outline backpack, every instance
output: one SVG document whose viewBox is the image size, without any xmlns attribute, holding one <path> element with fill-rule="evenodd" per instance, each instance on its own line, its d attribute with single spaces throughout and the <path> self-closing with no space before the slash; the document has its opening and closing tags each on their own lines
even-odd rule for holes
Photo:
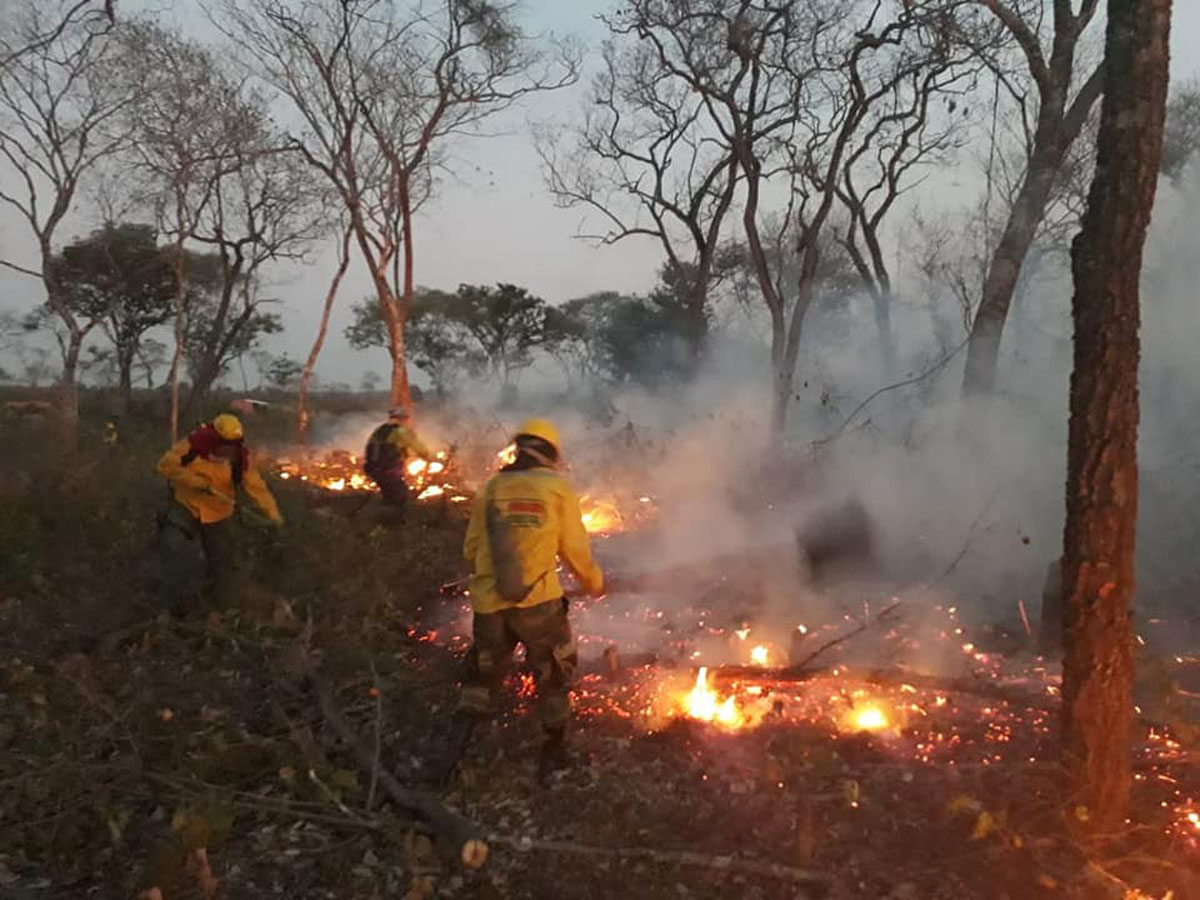
<svg viewBox="0 0 1200 900">
<path fill-rule="evenodd" d="M 514 606 L 520 604 L 548 573 L 544 573 L 531 584 L 525 585 L 523 568 L 517 548 L 515 530 L 501 509 L 495 497 L 497 479 L 493 478 L 487 484 L 485 496 L 485 521 L 488 541 L 497 592 L 504 602 Z"/>
<path fill-rule="evenodd" d="M 390 438 L 398 426 L 394 423 L 389 422 L 383 424 L 373 432 L 368 441 L 363 466 L 364 472 L 373 479 L 394 469 L 399 460 L 399 456 L 396 446 L 391 442 Z"/>
</svg>

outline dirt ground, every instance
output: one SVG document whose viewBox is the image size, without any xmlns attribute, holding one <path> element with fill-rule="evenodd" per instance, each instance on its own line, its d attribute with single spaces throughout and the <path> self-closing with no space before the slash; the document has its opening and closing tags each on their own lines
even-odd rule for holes
<svg viewBox="0 0 1200 900">
<path fill-rule="evenodd" d="M 466 639 L 448 626 L 462 601 L 441 596 L 439 586 L 460 576 L 461 509 L 431 504 L 401 526 L 380 522 L 373 500 L 325 504 L 301 486 L 273 482 L 289 525 L 279 533 L 244 524 L 239 542 L 250 564 L 240 610 L 218 621 L 165 615 L 144 587 L 163 488 L 151 471 L 160 447 L 150 442 L 62 454 L 9 445 L 0 493 L 0 896 L 7 898 L 131 898 L 156 887 L 163 898 L 689 898 L 987 898 L 1200 897 L 1197 838 L 1166 830 L 1173 812 L 1161 807 L 1163 777 L 1197 784 L 1194 744 L 1180 746 L 1177 767 L 1141 759 L 1130 830 L 1103 842 L 1081 846 L 1065 824 L 1052 727 L 1016 734 L 1004 763 L 924 764 L 893 754 L 883 739 L 779 720 L 733 735 L 685 720 L 648 731 L 628 710 L 644 673 L 584 677 L 573 741 L 576 764 L 544 787 L 535 781 L 538 735 L 526 682 L 515 676 L 505 707 L 471 750 L 458 780 L 438 797 L 487 836 L 491 857 L 479 872 L 447 860 L 427 825 L 402 810 L 327 720 L 310 683 L 296 676 L 299 649 L 370 752 L 408 789 L 420 788 L 421 763 L 437 748 L 454 696 Z"/>
</svg>

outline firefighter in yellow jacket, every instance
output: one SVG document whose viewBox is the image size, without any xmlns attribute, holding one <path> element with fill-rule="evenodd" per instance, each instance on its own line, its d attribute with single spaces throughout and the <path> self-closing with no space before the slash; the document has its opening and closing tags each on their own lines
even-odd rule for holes
<svg viewBox="0 0 1200 900">
<path fill-rule="evenodd" d="M 160 458 L 157 470 L 170 484 L 171 498 L 167 512 L 160 519 L 160 534 L 167 545 L 168 556 L 180 557 L 183 550 L 181 541 L 198 542 L 204 558 L 204 592 L 209 603 L 224 605 L 230 602 L 239 563 L 233 545 L 232 525 L 240 488 L 272 523 L 282 525 L 282 518 L 275 500 L 258 470 L 250 462 L 241 423 L 234 415 L 223 414 L 202 425 L 176 444 Z"/>
<path fill-rule="evenodd" d="M 572 569 L 586 593 L 598 596 L 603 590 L 603 574 L 593 559 L 581 514 L 579 496 L 558 470 L 562 443 L 553 423 L 537 419 L 524 422 L 515 436 L 516 457 L 476 495 L 464 545 L 464 555 L 471 568 L 470 591 L 473 607 L 473 643 L 468 660 L 468 670 L 452 729 L 450 747 L 439 773 L 443 779 L 451 775 L 478 719 L 490 711 L 492 699 L 502 684 L 516 644 L 523 644 L 537 680 L 540 719 L 546 733 L 538 773 L 543 777 L 566 763 L 565 733 L 570 713 L 570 689 L 579 661 L 567 614 L 567 602 L 556 570 L 558 559 Z"/>
<path fill-rule="evenodd" d="M 379 426 L 369 437 L 364 456 L 364 472 L 379 485 L 384 505 L 394 509 L 398 517 L 403 518 L 409 496 L 407 481 L 407 465 L 410 455 L 429 460 L 433 456 L 411 427 L 411 415 L 407 409 L 401 406 L 392 408 L 389 412 L 388 421 Z"/>
</svg>

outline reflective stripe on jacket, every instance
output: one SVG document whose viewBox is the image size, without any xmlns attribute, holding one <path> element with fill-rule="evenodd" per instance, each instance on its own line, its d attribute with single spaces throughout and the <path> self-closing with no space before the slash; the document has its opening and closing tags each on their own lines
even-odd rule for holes
<svg viewBox="0 0 1200 900">
<path fill-rule="evenodd" d="M 236 505 L 231 463 L 224 459 L 196 457 L 185 466 L 182 460 L 191 448 L 186 438 L 176 444 L 159 459 L 157 471 L 171 483 L 175 500 L 204 525 L 221 521 L 232 515 Z M 242 486 L 255 505 L 271 520 L 278 522 L 282 519 L 275 500 L 258 470 L 251 464 L 243 474 Z"/>
<path fill-rule="evenodd" d="M 562 475 L 548 468 L 534 468 L 525 470 L 498 473 L 474 498 L 464 546 L 464 556 L 472 568 L 469 588 L 475 612 L 487 613 L 514 606 L 531 607 L 563 597 L 563 589 L 556 571 L 556 561 L 559 557 L 578 577 L 585 592 L 598 595 L 603 589 L 603 575 L 592 556 L 589 537 L 583 524 L 578 495 Z M 486 497 L 493 496 L 511 529 L 525 584 L 531 586 L 529 593 L 517 604 L 506 603 L 498 593 L 487 532 Z"/>
</svg>

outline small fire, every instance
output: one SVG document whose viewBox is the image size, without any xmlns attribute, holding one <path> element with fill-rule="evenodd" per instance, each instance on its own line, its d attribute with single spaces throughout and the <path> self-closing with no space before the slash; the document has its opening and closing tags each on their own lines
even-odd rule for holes
<svg viewBox="0 0 1200 900">
<path fill-rule="evenodd" d="M 279 477 L 283 480 L 295 479 L 332 492 L 374 492 L 379 488 L 362 470 L 361 461 L 355 454 L 336 449 L 323 456 L 303 459 L 299 462 L 285 459 L 278 460 Z M 449 454 L 443 450 L 432 459 L 411 459 L 405 465 L 406 479 L 410 488 L 420 501 L 448 495 L 453 502 L 462 502 L 469 499 L 469 493 L 455 485 L 456 475 L 452 472 Z"/>
<path fill-rule="evenodd" d="M 750 660 L 753 665 L 765 667 L 769 665 L 770 657 L 769 651 L 767 647 L 763 645 L 759 645 L 752 648 L 750 652 Z"/>
<path fill-rule="evenodd" d="M 511 465 L 516 462 L 517 454 L 517 448 L 515 443 L 511 443 L 496 454 L 500 467 Z"/>
<path fill-rule="evenodd" d="M 695 684 L 685 701 L 685 709 L 688 716 L 699 721 L 713 723 L 728 728 L 736 728 L 744 724 L 745 720 L 732 695 L 722 701 L 707 683 L 707 667 L 700 667 Z"/>
</svg>

